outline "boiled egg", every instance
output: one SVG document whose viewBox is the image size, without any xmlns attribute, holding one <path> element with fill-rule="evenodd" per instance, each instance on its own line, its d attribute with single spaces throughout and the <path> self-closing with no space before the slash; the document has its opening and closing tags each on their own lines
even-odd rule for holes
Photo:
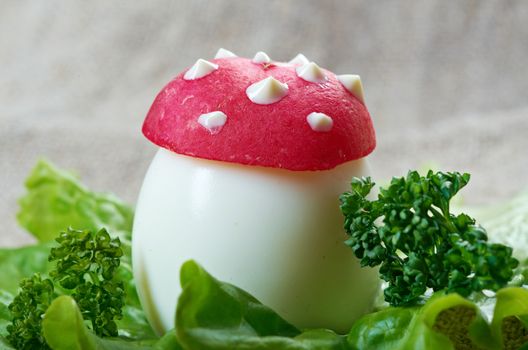
<svg viewBox="0 0 528 350">
<path fill-rule="evenodd" d="M 215 59 L 209 61 L 201 59 L 167 84 L 157 96 L 143 124 L 143 134 L 159 148 L 146 174 L 138 200 L 133 231 L 133 258 L 134 274 L 141 301 L 153 328 L 160 333 L 174 327 L 174 316 L 180 291 L 179 270 L 185 260 L 194 259 L 218 279 L 231 283 L 245 290 L 299 328 L 329 328 L 339 332 L 347 332 L 354 321 L 370 310 L 379 288 L 376 269 L 361 268 L 351 249 L 344 244 L 343 219 L 339 209 L 339 195 L 348 189 L 351 177 L 368 175 L 367 155 L 375 148 L 375 136 L 370 116 L 364 104 L 361 83 L 357 75 L 337 76 L 305 58 L 284 63 L 273 61 L 261 51 L 253 58 L 242 58 L 222 49 Z"/>
</svg>

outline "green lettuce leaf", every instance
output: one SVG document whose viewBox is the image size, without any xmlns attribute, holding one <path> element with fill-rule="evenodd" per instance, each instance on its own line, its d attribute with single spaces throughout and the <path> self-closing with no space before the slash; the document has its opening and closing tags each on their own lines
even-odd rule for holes
<svg viewBox="0 0 528 350">
<path fill-rule="evenodd" d="M 6 337 L 8 333 L 6 329 L 8 324 L 11 322 L 11 314 L 7 306 L 13 301 L 14 296 L 6 291 L 0 290 L 0 340 Z M 1 350 L 1 345 L 0 348 Z"/>
<path fill-rule="evenodd" d="M 528 259 L 528 191 L 524 191 L 503 203 L 482 207 L 468 207 L 464 209 L 476 217 L 477 221 L 488 231 L 490 241 L 507 245 L 513 248 L 513 255 L 520 260 L 524 260 Z"/>
<path fill-rule="evenodd" d="M 508 349 L 518 349 L 528 342 L 528 290 L 521 288 L 506 288 L 497 293 L 497 303 L 492 324 L 487 322 L 477 304 L 457 294 L 436 293 L 423 306 L 407 307 L 391 307 L 366 315 L 355 323 L 347 336 L 336 335 L 333 331 L 320 329 L 300 331 L 246 292 L 230 284 L 218 281 L 192 260 L 187 262 L 181 267 L 180 279 L 183 290 L 178 302 L 176 314 L 176 326 L 177 336 L 183 348 L 190 350 L 328 350 L 420 350 L 479 349 L 483 350 Z"/>
<path fill-rule="evenodd" d="M 45 314 L 42 323 L 44 337 L 52 349 L 59 350 L 120 350 L 131 349 L 146 350 L 150 349 L 171 350 L 183 350 L 178 343 L 174 331 L 169 331 L 162 339 L 137 341 L 129 341 L 117 338 L 100 338 L 93 334 L 86 326 L 80 311 L 73 298 L 66 296 L 60 296 L 52 302 Z"/>
<path fill-rule="evenodd" d="M 348 337 L 349 342 L 353 349 L 406 350 L 435 349 L 497 349 L 495 340 L 491 338 L 490 329 L 477 306 L 472 302 L 456 294 L 442 294 L 433 295 L 422 307 L 390 307 L 384 310 L 364 316 L 354 324 Z"/>
<path fill-rule="evenodd" d="M 493 320 L 491 324 L 491 332 L 494 338 L 504 349 L 518 349 L 524 344 L 528 343 L 528 292 L 525 288 L 513 287 L 511 288 L 505 288 L 497 292 L 497 301 L 495 306 Z"/>
<path fill-rule="evenodd" d="M 391 350 L 396 349 L 401 345 L 402 341 L 406 334 L 409 326 L 413 321 L 419 311 L 419 307 L 389 307 L 389 308 L 373 313 L 364 316 L 354 324 L 348 336 L 348 342 L 353 349 L 368 349 Z"/>
<path fill-rule="evenodd" d="M 17 248 L 0 248 L 0 289 L 14 295 L 16 294 L 21 280 L 36 273 L 40 273 L 45 276 L 49 272 L 51 265 L 48 261 L 48 257 L 52 243 L 49 242 Z"/>
<path fill-rule="evenodd" d="M 195 262 L 191 260 L 182 265 L 180 278 L 183 290 L 179 299 L 176 314 L 176 328 L 178 338 L 185 349 L 199 350 L 203 349 L 212 350 L 248 350 L 252 349 L 267 350 L 347 350 L 346 338 L 328 330 L 312 330 L 303 333 L 283 319 L 272 310 L 259 302 L 253 297 L 244 291 L 232 285 L 218 281 L 209 274 Z"/>
<path fill-rule="evenodd" d="M 133 212 L 131 208 L 112 195 L 92 192 L 86 188 L 70 173 L 57 169 L 49 163 L 44 161 L 39 161 L 26 180 L 25 185 L 28 193 L 19 200 L 20 210 L 17 215 L 18 222 L 40 241 L 51 241 L 62 231 L 70 227 L 78 229 L 88 229 L 96 232 L 103 227 L 121 238 L 130 239 L 133 216 Z"/>
<path fill-rule="evenodd" d="M 15 350 L 4 338 L 0 338 L 0 350 Z"/>
<path fill-rule="evenodd" d="M 105 227 L 113 237 L 118 236 L 121 241 L 124 255 L 121 259 L 121 264 L 117 272 L 117 278 L 124 282 L 126 291 L 126 305 L 123 310 L 123 319 L 116 321 L 121 336 L 133 339 L 141 339 L 153 337 L 154 333 L 148 323 L 142 310 L 133 279 L 131 259 L 131 233 L 134 212 L 131 208 L 113 195 L 93 192 L 86 188 L 73 174 L 59 169 L 46 161 L 39 161 L 26 180 L 27 194 L 19 200 L 20 210 L 17 216 L 19 223 L 39 240 L 44 242 L 52 240 L 69 227 L 97 231 Z M 47 258 L 51 244 L 45 244 L 22 248 L 18 251 L 0 251 L 0 268 L 10 274 L 0 278 L 0 288 L 15 293 L 20 280 L 37 272 L 45 274 L 48 270 Z"/>
</svg>

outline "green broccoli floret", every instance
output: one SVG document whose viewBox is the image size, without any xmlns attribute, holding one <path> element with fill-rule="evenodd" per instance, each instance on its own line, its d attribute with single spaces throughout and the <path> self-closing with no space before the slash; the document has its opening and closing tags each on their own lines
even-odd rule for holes
<svg viewBox="0 0 528 350">
<path fill-rule="evenodd" d="M 52 281 L 46 278 L 44 280 L 39 274 L 35 274 L 30 278 L 23 279 L 20 283 L 20 291 L 9 306 L 12 318 L 12 323 L 7 326 L 8 335 L 7 340 L 17 349 L 24 350 L 45 349 L 49 349 L 41 332 L 41 324 L 43 315 L 54 298 L 54 287 Z"/>
<path fill-rule="evenodd" d="M 445 289 L 449 293 L 456 292 L 463 296 L 485 289 L 496 290 L 506 285 L 513 275 L 513 269 L 518 265 L 518 261 L 512 257 L 512 248 L 503 245 L 488 243 L 486 230 L 475 223 L 474 219 L 465 214 L 454 215 L 450 213 L 449 203 L 456 193 L 468 183 L 470 175 L 457 173 L 428 172 L 426 176 L 421 176 L 415 171 L 410 171 L 406 177 L 393 178 L 388 188 L 381 188 L 377 200 L 370 200 L 368 197 L 374 185 L 370 178 L 354 178 L 351 185 L 353 190 L 340 195 L 341 209 L 345 217 L 344 227 L 349 237 L 346 242 L 360 260 L 362 266 L 380 266 L 380 277 L 389 284 L 384 291 L 385 300 L 392 305 L 407 305 L 417 302 L 429 287 L 436 291 Z"/>
<path fill-rule="evenodd" d="M 117 336 L 117 326 L 114 320 L 122 318 L 122 309 L 124 305 L 125 291 L 123 283 L 115 280 L 114 276 L 119 265 L 123 252 L 120 246 L 120 238 L 111 238 L 106 230 L 102 229 L 96 233 L 88 230 L 78 231 L 70 228 L 55 240 L 61 245 L 51 249 L 49 261 L 56 261 L 56 268 L 49 274 L 60 286 L 70 291 L 72 296 L 77 303 L 85 320 L 89 320 L 95 333 L 102 336 Z"/>
</svg>

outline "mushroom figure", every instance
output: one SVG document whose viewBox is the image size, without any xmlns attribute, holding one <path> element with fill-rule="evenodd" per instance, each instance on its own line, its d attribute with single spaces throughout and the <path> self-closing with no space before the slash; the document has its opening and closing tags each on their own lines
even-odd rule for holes
<svg viewBox="0 0 528 350">
<path fill-rule="evenodd" d="M 160 333 L 174 327 L 174 314 L 180 290 L 178 274 L 183 261 L 194 259 L 218 279 L 231 283 L 247 291 L 299 328 L 328 328 L 345 333 L 357 318 L 370 310 L 378 289 L 377 271 L 362 267 L 345 244 L 338 196 L 349 188 L 351 177 L 369 174 L 365 158 L 375 148 L 375 134 L 370 116 L 364 104 L 361 82 L 358 75 L 336 75 L 299 55 L 289 63 L 275 62 L 261 51 L 253 58 L 239 57 L 222 48 L 211 61 L 201 59 L 166 85 L 157 96 L 145 120 L 142 131 L 146 138 L 160 147 L 147 172 L 138 200 L 133 232 L 133 263 L 138 292 L 152 326 Z"/>
</svg>

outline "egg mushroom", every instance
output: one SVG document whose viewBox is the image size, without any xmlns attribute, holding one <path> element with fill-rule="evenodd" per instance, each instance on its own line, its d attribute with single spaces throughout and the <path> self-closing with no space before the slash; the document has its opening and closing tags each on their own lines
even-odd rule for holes
<svg viewBox="0 0 528 350">
<path fill-rule="evenodd" d="M 145 177 L 138 201 L 133 232 L 133 263 L 138 292 L 151 324 L 160 333 L 173 327 L 174 313 L 180 289 L 178 271 L 184 260 L 195 259 L 218 278 L 243 288 L 298 327 L 329 328 L 341 332 L 348 331 L 354 320 L 370 310 L 378 288 L 378 278 L 375 270 L 360 267 L 351 250 L 345 246 L 338 196 L 349 187 L 351 177 L 369 174 L 365 158 L 375 148 L 375 134 L 370 116 L 364 104 L 360 81 L 358 76 L 337 76 L 303 57 L 288 63 L 274 62 L 264 53 L 258 53 L 253 59 L 240 57 L 222 49 L 215 59 L 208 61 L 201 59 L 166 85 L 157 96 L 145 119 L 142 130 L 147 139 L 160 147 Z"/>
</svg>

